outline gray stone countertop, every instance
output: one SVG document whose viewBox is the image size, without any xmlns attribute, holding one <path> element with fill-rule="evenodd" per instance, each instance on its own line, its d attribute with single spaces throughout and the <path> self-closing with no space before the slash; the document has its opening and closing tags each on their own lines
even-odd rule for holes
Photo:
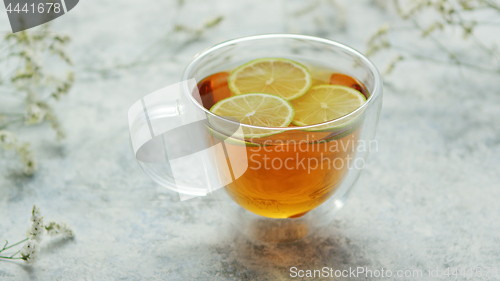
<svg viewBox="0 0 500 281">
<path fill-rule="evenodd" d="M 364 267 L 372 269 L 421 270 L 455 268 L 500 267 L 500 176 L 500 78 L 492 75 L 419 61 L 403 61 L 392 75 L 386 77 L 384 102 L 377 135 L 380 151 L 371 155 L 369 162 L 346 204 L 328 227 L 297 243 L 285 245 L 262 245 L 249 241 L 201 199 L 181 202 L 177 194 L 160 187 L 147 177 L 138 166 L 130 149 L 126 114 L 131 104 L 148 93 L 178 81 L 182 70 L 196 53 L 221 41 L 246 35 L 266 33 L 299 32 L 336 40 L 363 51 L 366 40 L 376 27 L 391 19 L 385 11 L 370 1 L 337 1 L 338 5 L 317 15 L 294 17 L 289 12 L 298 1 L 208 1 L 134 1 L 84 0 L 73 11 L 54 21 L 53 30 L 71 35 L 70 52 L 74 58 L 77 81 L 70 93 L 55 105 L 68 137 L 60 142 L 54 141 L 54 133 L 45 126 L 22 133 L 32 142 L 40 168 L 32 178 L 19 174 L 16 155 L 0 152 L 0 238 L 12 241 L 23 237 L 29 225 L 29 213 L 32 205 L 37 204 L 45 218 L 66 221 L 73 227 L 76 237 L 72 240 L 47 240 L 42 245 L 40 259 L 32 266 L 0 260 L 0 280 L 290 280 L 290 266 L 305 269 Z M 189 44 L 183 44 L 190 36 L 183 34 L 168 34 L 175 24 L 199 28 L 219 15 L 225 16 L 223 21 Z M 116 67 L 140 55 L 152 55 L 150 63 L 129 68 Z M 7 17 L 0 16 L 0 28 L 9 31 Z M 346 277 L 337 280 L 366 280 L 362 278 Z M 345 20 L 345 27 L 339 27 L 340 18 Z M 376 62 L 383 69 L 385 60 Z M 467 280 L 459 275 L 455 280 Z"/>
</svg>

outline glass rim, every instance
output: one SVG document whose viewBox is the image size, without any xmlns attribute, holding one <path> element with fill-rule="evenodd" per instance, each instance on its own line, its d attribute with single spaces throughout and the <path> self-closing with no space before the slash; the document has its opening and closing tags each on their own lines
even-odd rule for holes
<svg viewBox="0 0 500 281">
<path fill-rule="evenodd" d="M 333 46 L 353 54 L 365 65 L 366 65 L 374 76 L 374 82 L 373 91 L 365 103 L 354 111 L 341 117 L 321 123 L 305 126 L 283 127 L 266 127 L 240 123 L 217 115 L 211 112 L 201 105 L 195 99 L 190 93 L 187 83 L 183 83 L 183 92 L 189 96 L 190 100 L 194 103 L 207 114 L 216 118 L 224 119 L 227 122 L 250 128 L 265 130 L 273 130 L 286 131 L 312 129 L 341 121 L 350 117 L 362 111 L 370 105 L 380 95 L 382 88 L 382 80 L 377 68 L 375 66 L 367 57 L 354 49 L 343 44 L 331 40 L 313 36 L 293 34 L 263 34 L 261 35 L 257 35 L 249 36 L 228 40 L 215 45 L 195 55 L 183 73 L 181 81 L 186 81 L 190 79 L 189 76 L 195 66 L 205 57 L 211 53 L 222 48 L 238 43 L 267 39 L 294 39 L 317 42 Z"/>
</svg>

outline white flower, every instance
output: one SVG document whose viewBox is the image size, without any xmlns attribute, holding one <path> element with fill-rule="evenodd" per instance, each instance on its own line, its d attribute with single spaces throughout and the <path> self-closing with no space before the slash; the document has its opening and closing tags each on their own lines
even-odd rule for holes
<svg viewBox="0 0 500 281">
<path fill-rule="evenodd" d="M 43 217 L 42 217 L 39 209 L 34 205 L 32 209 L 30 221 L 31 220 L 32 224 L 30 228 L 27 232 L 27 241 L 23 248 L 19 252 L 20 258 L 27 262 L 25 263 L 31 264 L 37 260 L 40 251 L 39 247 L 42 239 L 42 235 L 46 230 L 50 236 L 54 236 L 59 235 L 64 237 L 62 238 L 70 238 L 74 237 L 74 233 L 65 223 L 51 222 L 45 225 L 43 223 Z M 14 256 L 9 257 L 12 259 Z M 6 242 L 4 249 L 7 244 Z M 8 259 L 8 257 L 3 257 Z M 0 252 L 2 251 L 0 248 Z"/>
<path fill-rule="evenodd" d="M 40 107 L 36 104 L 30 104 L 26 109 L 26 124 L 37 124 L 43 121 L 46 114 L 46 110 Z"/>
<path fill-rule="evenodd" d="M 37 241 L 32 239 L 29 239 L 25 245 L 21 250 L 20 252 L 21 256 L 22 259 L 26 261 L 26 263 L 31 264 L 36 260 L 39 254 L 39 245 Z"/>
<path fill-rule="evenodd" d="M 3 148 L 7 150 L 16 148 L 17 146 L 17 139 L 15 135 L 11 132 L 4 130 L 0 130 L 0 144 Z"/>
<path fill-rule="evenodd" d="M 48 235 L 51 236 L 61 235 L 67 237 L 73 237 L 74 235 L 72 230 L 64 223 L 50 222 L 49 224 L 44 226 L 47 231 Z"/>
<path fill-rule="evenodd" d="M 35 206 L 37 205 L 33 205 L 32 212 L 31 221 L 34 222 L 34 221 L 42 218 L 41 216 L 40 209 Z"/>
<path fill-rule="evenodd" d="M 34 205 L 32 210 L 32 214 L 31 219 L 32 224 L 30 228 L 27 233 L 27 238 L 40 242 L 42 238 L 43 232 L 43 218 L 40 213 L 40 210 Z"/>
<path fill-rule="evenodd" d="M 31 152 L 30 147 L 29 143 L 24 143 L 16 148 L 21 158 L 21 161 L 24 165 L 24 173 L 27 175 L 32 175 L 37 169 L 37 164 L 34 159 L 32 151 Z"/>
</svg>

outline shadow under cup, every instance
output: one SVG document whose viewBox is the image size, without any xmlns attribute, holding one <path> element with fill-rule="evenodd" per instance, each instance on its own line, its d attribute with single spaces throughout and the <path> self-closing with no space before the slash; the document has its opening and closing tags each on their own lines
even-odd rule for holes
<svg viewBox="0 0 500 281">
<path fill-rule="evenodd" d="M 221 210 L 239 230 L 253 238 L 267 242 L 279 243 L 296 241 L 313 232 L 315 228 L 330 222 L 335 212 L 341 208 L 365 165 L 369 152 L 376 152 L 378 145 L 374 138 L 382 101 L 382 93 L 380 76 L 371 62 L 355 50 L 335 42 L 320 38 L 296 35 L 261 35 L 229 41 L 218 45 L 198 55 L 186 69 L 182 81 L 194 78 L 197 82 L 213 74 L 234 69 L 238 66 L 258 58 L 275 57 L 285 58 L 352 76 L 364 84 L 368 92 L 367 102 L 359 109 L 351 114 L 322 125 L 336 129 L 314 130 L 314 126 L 281 128 L 279 133 L 256 139 L 249 139 L 230 137 L 225 141 L 225 154 L 217 154 L 216 165 L 245 170 L 238 178 L 228 174 L 222 176 L 233 177 L 233 181 L 210 195 L 216 199 Z M 224 134 L 212 125 L 210 137 L 213 143 L 221 142 L 218 136 Z M 214 115 L 199 105 L 209 118 L 221 118 Z M 277 128 L 260 128 L 271 132 Z M 233 161 L 229 161 L 228 154 L 233 155 Z M 247 125 L 241 124 L 243 131 Z M 219 173 L 224 173 L 224 169 L 219 169 Z"/>
</svg>

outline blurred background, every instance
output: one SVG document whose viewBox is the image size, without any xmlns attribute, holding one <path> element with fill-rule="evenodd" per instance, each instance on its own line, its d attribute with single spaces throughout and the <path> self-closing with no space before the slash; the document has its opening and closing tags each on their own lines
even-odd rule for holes
<svg viewBox="0 0 500 281">
<path fill-rule="evenodd" d="M 32 205 L 37 204 L 44 216 L 65 221 L 73 227 L 75 239 L 48 240 L 42 244 L 40 259 L 31 267 L 0 260 L 0 280 L 115 280 L 189 279 L 208 280 L 284 280 L 290 277 L 290 268 L 319 269 L 324 266 L 341 269 L 360 266 L 375 269 L 405 270 L 456 267 L 498 267 L 499 224 L 500 106 L 500 36 L 500 2 L 492 0 L 457 0 L 405 1 L 401 0 L 225 1 L 180 0 L 176 1 L 133 1 L 85 0 L 67 14 L 45 25 L 12 35 L 6 13 L 0 11 L 0 129 L 4 136 L 0 156 L 0 239 L 19 240 L 24 238 Z M 129 144 L 127 116 L 128 108 L 146 94 L 179 81 L 182 71 L 197 53 L 222 41 L 245 36 L 266 33 L 293 33 L 317 36 L 341 42 L 369 56 L 384 76 L 384 103 L 377 135 L 380 150 L 372 154 L 368 164 L 350 198 L 335 220 L 321 232 L 292 245 L 261 245 L 247 240 L 202 198 L 180 202 L 179 196 L 158 186 L 144 174 L 136 163 Z"/>
</svg>

